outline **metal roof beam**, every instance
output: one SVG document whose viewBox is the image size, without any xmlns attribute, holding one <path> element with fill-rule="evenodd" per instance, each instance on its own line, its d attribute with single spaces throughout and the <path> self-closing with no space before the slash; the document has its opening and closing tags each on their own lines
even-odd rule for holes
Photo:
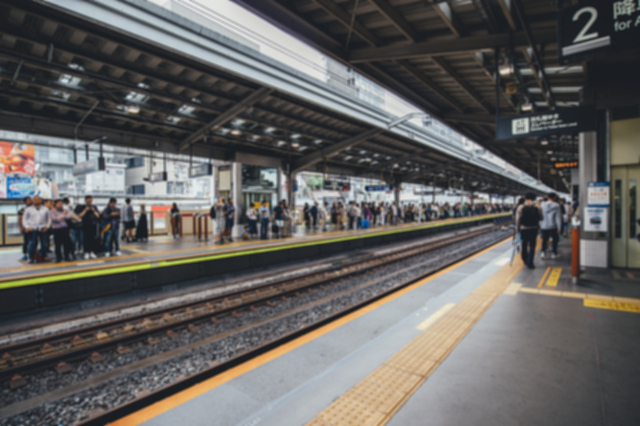
<svg viewBox="0 0 640 426">
<path fill-rule="evenodd" d="M 352 15 L 343 9 L 332 0 L 312 0 L 328 13 L 348 28 L 351 28 Z M 380 42 L 378 38 L 374 35 L 372 31 L 358 21 L 356 17 L 353 20 L 353 32 L 365 41 L 373 46 L 377 46 Z"/>
<path fill-rule="evenodd" d="M 451 98 L 452 97 L 443 90 L 424 73 L 411 64 L 405 60 L 398 60 L 397 63 L 399 65 L 404 69 L 416 79 L 441 98 L 458 112 L 463 112 L 464 108 Z"/>
<path fill-rule="evenodd" d="M 369 0 L 370 3 L 386 18 L 410 41 L 415 42 L 419 40 L 420 36 L 416 30 L 409 23 L 393 6 L 391 6 L 387 0 Z"/>
<path fill-rule="evenodd" d="M 233 119 L 243 112 L 249 107 L 263 99 L 272 93 L 272 88 L 262 87 L 249 95 L 222 114 L 194 133 L 181 142 L 179 149 L 179 151 L 184 151 L 199 140 L 201 138 L 208 132 L 217 130 L 229 121 Z"/>
<path fill-rule="evenodd" d="M 374 128 L 365 131 L 332 145 L 310 154 L 296 160 L 292 163 L 291 172 L 296 173 L 323 160 L 324 158 L 332 156 L 345 149 L 365 140 L 376 136 L 382 133 L 383 129 Z"/>
<path fill-rule="evenodd" d="M 467 52 L 473 52 L 511 46 L 518 47 L 525 47 L 530 44 L 524 30 L 519 32 L 482 35 L 465 37 L 448 40 L 431 41 L 409 44 L 400 44 L 381 47 L 374 47 L 358 49 L 350 52 L 349 59 L 352 63 L 370 62 L 438 56 Z M 555 42 L 556 38 L 555 30 L 546 29 L 533 33 L 537 43 L 548 43 Z"/>
<path fill-rule="evenodd" d="M 463 25 L 459 22 L 459 20 L 452 10 L 450 5 L 446 1 L 441 3 L 435 4 L 433 6 L 434 11 L 440 16 L 445 23 L 450 29 L 457 37 L 464 37 L 468 34 Z"/>
<path fill-rule="evenodd" d="M 487 113 L 491 113 L 491 108 L 469 84 L 441 57 L 433 57 L 430 59 L 434 62 L 457 83 L 463 90 L 469 96 Z"/>
<path fill-rule="evenodd" d="M 488 125 L 495 125 L 495 116 L 491 115 L 473 114 L 456 113 L 452 112 L 443 114 L 442 118 L 447 121 L 452 122 L 467 123 L 471 124 Z"/>
</svg>

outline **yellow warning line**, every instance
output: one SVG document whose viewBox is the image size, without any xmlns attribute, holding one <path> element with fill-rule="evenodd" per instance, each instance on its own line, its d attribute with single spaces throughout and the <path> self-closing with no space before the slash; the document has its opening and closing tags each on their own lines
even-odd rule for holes
<svg viewBox="0 0 640 426">
<path fill-rule="evenodd" d="M 552 267 L 548 267 L 545 272 L 542 278 L 538 284 L 537 287 L 540 288 L 542 287 L 546 279 L 550 272 L 551 268 Z"/>
<path fill-rule="evenodd" d="M 558 282 L 562 272 L 562 268 L 557 267 L 559 268 L 553 268 L 545 285 L 551 287 L 557 287 Z"/>
<path fill-rule="evenodd" d="M 588 299 L 584 299 L 583 303 L 585 307 L 589 307 L 603 309 L 620 311 L 627 312 L 640 313 L 640 301 L 637 303 L 621 303 L 617 302 L 607 301 Z"/>
<path fill-rule="evenodd" d="M 519 259 L 514 266 L 505 265 L 457 305 L 449 308 L 429 327 L 408 344 L 341 397 L 334 401 L 306 425 L 310 426 L 320 425 L 327 426 L 352 425 L 383 425 L 387 423 L 466 335 L 524 267 Z M 444 307 L 432 316 L 443 310 Z"/>
</svg>

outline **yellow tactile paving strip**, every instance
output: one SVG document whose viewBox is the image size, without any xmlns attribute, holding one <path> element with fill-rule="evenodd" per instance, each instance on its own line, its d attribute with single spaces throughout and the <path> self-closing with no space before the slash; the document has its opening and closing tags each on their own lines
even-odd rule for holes
<svg viewBox="0 0 640 426">
<path fill-rule="evenodd" d="M 403 348 L 346 393 L 332 403 L 306 425 L 340 426 L 385 425 L 427 379 L 430 375 L 446 358 L 524 267 L 519 258 L 513 266 L 505 265 L 463 300 L 445 313 L 440 318 Z"/>
<path fill-rule="evenodd" d="M 519 284 L 513 283 L 505 290 L 504 294 L 515 296 L 518 292 L 525 293 L 577 299 L 582 299 L 585 307 L 613 310 L 627 312 L 640 313 L 640 299 L 633 298 L 599 295 L 586 293 L 574 292 L 551 290 L 523 287 Z"/>
</svg>

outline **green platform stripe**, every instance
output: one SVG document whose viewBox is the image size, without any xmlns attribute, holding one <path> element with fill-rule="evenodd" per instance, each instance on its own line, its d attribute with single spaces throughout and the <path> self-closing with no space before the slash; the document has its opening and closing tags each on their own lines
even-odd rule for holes
<svg viewBox="0 0 640 426">
<path fill-rule="evenodd" d="M 444 222 L 429 224 L 424 226 L 412 227 L 404 229 L 395 229 L 367 234 L 355 235 L 325 240 L 304 242 L 281 246 L 260 248 L 251 250 L 192 257 L 182 259 L 163 261 L 153 261 L 134 265 L 106 268 L 90 271 L 75 272 L 31 278 L 19 279 L 0 283 L 0 290 L 59 282 L 68 280 L 83 279 L 126 273 L 190 264 L 215 260 L 249 255 L 273 252 L 282 250 L 334 243 L 401 233 L 465 223 L 485 220 L 509 216 L 509 214 L 502 214 L 468 219 L 451 222 Z"/>
</svg>

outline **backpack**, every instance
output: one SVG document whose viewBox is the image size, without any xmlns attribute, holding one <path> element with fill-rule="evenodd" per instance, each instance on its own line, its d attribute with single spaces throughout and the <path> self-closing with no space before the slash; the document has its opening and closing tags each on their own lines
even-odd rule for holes
<svg viewBox="0 0 640 426">
<path fill-rule="evenodd" d="M 216 217 L 216 206 L 212 206 L 210 209 L 210 215 L 211 219 L 215 219 Z"/>
<path fill-rule="evenodd" d="M 521 226 L 532 227 L 536 227 L 539 225 L 540 217 L 539 212 L 537 207 L 533 206 L 523 206 L 521 221 L 520 222 Z"/>
</svg>

